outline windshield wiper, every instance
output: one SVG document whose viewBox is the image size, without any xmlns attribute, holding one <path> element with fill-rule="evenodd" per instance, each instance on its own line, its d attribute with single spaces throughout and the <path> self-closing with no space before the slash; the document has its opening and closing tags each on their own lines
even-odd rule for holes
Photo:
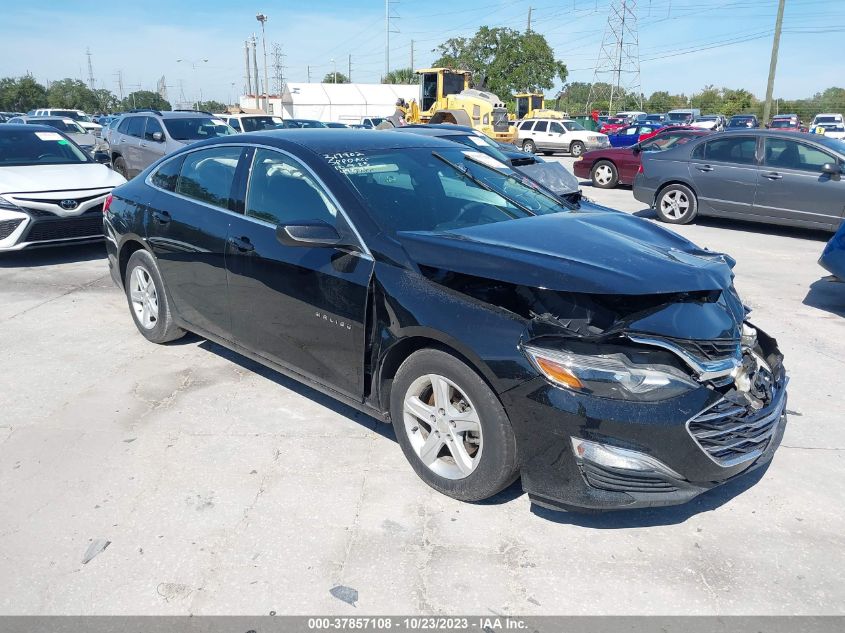
<svg viewBox="0 0 845 633">
<path fill-rule="evenodd" d="M 470 180 L 486 191 L 493 193 L 503 198 L 526 213 L 533 216 L 537 214 L 510 197 L 494 189 L 489 185 L 472 174 L 468 167 L 459 165 L 449 160 L 437 152 L 432 152 L 433 156 L 450 166 L 462 176 Z M 473 161 L 483 166 L 484 164 Z M 509 213 L 505 210 L 509 215 L 514 215 Z"/>
</svg>

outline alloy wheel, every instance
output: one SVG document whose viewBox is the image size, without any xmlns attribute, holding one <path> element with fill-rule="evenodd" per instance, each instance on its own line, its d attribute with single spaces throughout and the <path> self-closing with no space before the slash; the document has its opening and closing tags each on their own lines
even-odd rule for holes
<svg viewBox="0 0 845 633">
<path fill-rule="evenodd" d="M 477 410 L 461 388 L 445 377 L 435 374 L 419 376 L 409 387 L 405 395 L 403 409 L 405 430 L 413 450 L 424 465 L 437 475 L 452 480 L 465 478 L 475 470 L 481 458 L 483 443 L 481 424 Z"/>
<path fill-rule="evenodd" d="M 154 328 L 158 322 L 159 306 L 156 288 L 150 273 L 144 267 L 139 265 L 134 268 L 131 275 L 130 298 L 135 315 L 142 327 L 149 330 Z"/>
<path fill-rule="evenodd" d="M 662 196 L 660 203 L 661 211 L 666 217 L 677 220 L 681 219 L 688 213 L 690 206 L 690 200 L 684 192 L 679 190 L 671 190 Z"/>
</svg>

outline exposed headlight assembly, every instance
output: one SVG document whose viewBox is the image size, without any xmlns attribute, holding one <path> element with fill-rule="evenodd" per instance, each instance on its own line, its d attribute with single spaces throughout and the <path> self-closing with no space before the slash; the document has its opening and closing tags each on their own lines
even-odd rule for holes
<svg viewBox="0 0 845 633">
<path fill-rule="evenodd" d="M 679 369 L 666 365 L 643 365 L 634 363 L 623 354 L 580 354 L 565 350 L 553 350 L 524 345 L 523 350 L 539 372 L 556 385 L 575 392 L 609 398 L 652 402 L 671 398 L 701 386 Z"/>
</svg>

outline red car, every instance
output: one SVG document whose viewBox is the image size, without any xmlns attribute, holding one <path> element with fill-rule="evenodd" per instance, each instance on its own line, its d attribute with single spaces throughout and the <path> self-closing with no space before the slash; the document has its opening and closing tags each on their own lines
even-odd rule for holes
<svg viewBox="0 0 845 633">
<path fill-rule="evenodd" d="M 632 184 L 641 162 L 641 152 L 646 151 L 661 151 L 678 144 L 682 144 L 694 138 L 710 134 L 711 131 L 693 128 L 676 128 L 672 129 L 661 129 L 653 136 L 632 146 L 602 149 L 586 152 L 576 159 L 573 170 L 576 177 L 580 179 L 591 179 L 594 186 L 607 189 L 615 187 L 619 184 Z"/>
<path fill-rule="evenodd" d="M 605 122 L 600 125 L 598 131 L 603 134 L 609 134 L 628 125 L 628 120 L 624 117 L 609 117 Z"/>
</svg>

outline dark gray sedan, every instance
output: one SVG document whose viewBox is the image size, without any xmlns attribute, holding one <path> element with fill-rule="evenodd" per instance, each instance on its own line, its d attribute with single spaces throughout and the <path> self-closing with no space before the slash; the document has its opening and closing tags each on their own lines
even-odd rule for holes
<svg viewBox="0 0 845 633">
<path fill-rule="evenodd" d="M 688 224 L 699 214 L 834 231 L 840 226 L 845 208 L 845 141 L 816 135 L 750 129 L 716 134 L 660 152 L 643 154 L 641 169 L 634 181 L 633 192 L 636 199 L 653 207 L 662 221 L 677 224 Z"/>
</svg>

